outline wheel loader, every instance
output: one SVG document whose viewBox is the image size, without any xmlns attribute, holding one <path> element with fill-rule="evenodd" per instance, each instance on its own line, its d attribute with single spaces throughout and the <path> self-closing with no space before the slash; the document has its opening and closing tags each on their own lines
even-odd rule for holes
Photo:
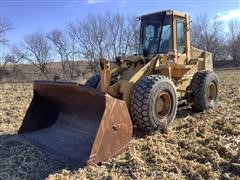
<svg viewBox="0 0 240 180">
<path fill-rule="evenodd" d="M 72 166 L 82 167 L 88 164 L 97 164 L 123 151 L 131 140 L 133 132 L 133 125 L 146 131 L 157 131 L 169 127 L 174 121 L 177 111 L 179 105 L 185 104 L 192 107 L 193 110 L 198 112 L 206 109 L 213 108 L 217 105 L 219 98 L 219 80 L 217 76 L 213 71 L 212 58 L 212 53 L 192 47 L 190 43 L 190 23 L 189 16 L 184 13 L 178 12 L 171 10 L 168 10 L 144 15 L 138 18 L 141 23 L 140 29 L 139 50 L 138 55 L 124 56 L 117 57 L 113 62 L 103 57 L 99 59 L 100 74 L 92 77 L 83 85 L 76 82 L 34 81 L 34 95 L 18 133 L 19 139 L 36 147 L 47 154 L 49 157 L 56 158 Z"/>
</svg>

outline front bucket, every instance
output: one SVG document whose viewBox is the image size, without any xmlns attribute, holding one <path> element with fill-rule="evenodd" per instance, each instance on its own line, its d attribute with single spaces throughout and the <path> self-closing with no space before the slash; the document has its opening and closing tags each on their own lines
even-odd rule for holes
<svg viewBox="0 0 240 180">
<path fill-rule="evenodd" d="M 18 132 L 20 139 L 33 145 L 51 157 L 58 159 L 72 166 L 77 166 L 81 167 L 92 162 L 96 164 L 122 151 L 132 138 L 132 123 L 125 102 L 117 99 L 110 96 L 76 83 L 62 82 L 36 81 L 34 84 L 34 94 L 33 99 Z"/>
</svg>

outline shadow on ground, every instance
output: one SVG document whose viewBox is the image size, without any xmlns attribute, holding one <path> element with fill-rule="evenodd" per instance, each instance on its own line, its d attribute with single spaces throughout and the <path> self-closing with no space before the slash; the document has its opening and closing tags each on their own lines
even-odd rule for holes
<svg viewBox="0 0 240 180">
<path fill-rule="evenodd" d="M 63 169 L 68 169 L 65 165 L 58 161 L 49 159 L 46 155 L 36 150 L 32 147 L 28 145 L 21 143 L 16 140 L 16 135 L 12 134 L 2 134 L 0 137 L 0 180 L 7 179 L 43 179 L 49 176 L 48 175 Z"/>
</svg>

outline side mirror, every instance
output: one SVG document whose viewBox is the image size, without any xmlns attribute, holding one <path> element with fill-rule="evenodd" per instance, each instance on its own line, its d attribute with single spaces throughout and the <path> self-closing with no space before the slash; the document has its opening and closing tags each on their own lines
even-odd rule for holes
<svg viewBox="0 0 240 180">
<path fill-rule="evenodd" d="M 139 21 L 141 20 L 141 17 L 136 17 L 136 20 Z"/>
</svg>

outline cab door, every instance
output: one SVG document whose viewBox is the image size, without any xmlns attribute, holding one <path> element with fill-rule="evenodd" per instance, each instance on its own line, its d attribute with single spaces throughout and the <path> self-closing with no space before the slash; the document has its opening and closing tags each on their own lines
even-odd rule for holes
<svg viewBox="0 0 240 180">
<path fill-rule="evenodd" d="M 185 18 L 179 17 L 176 16 L 175 20 L 176 34 L 176 41 L 177 56 L 178 54 L 177 60 L 177 64 L 185 64 L 187 59 L 187 46 L 186 29 L 186 22 Z"/>
</svg>

